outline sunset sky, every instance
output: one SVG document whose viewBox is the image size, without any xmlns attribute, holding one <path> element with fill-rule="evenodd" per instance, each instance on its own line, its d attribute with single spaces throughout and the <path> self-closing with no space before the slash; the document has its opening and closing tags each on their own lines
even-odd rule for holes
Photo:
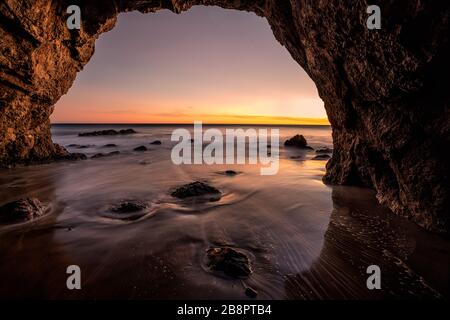
<svg viewBox="0 0 450 320">
<path fill-rule="evenodd" d="M 266 20 L 253 14 L 210 7 L 196 7 L 180 16 L 166 10 L 153 14 L 128 13 L 120 15 L 116 28 L 100 37 L 96 44 L 96 53 L 83 71 L 79 74 L 73 87 L 57 104 L 51 119 L 53 123 L 190 123 L 197 120 L 207 123 L 227 123 L 322 124 L 327 123 L 323 102 L 318 96 L 314 83 L 283 47 L 275 39 Z"/>
</svg>

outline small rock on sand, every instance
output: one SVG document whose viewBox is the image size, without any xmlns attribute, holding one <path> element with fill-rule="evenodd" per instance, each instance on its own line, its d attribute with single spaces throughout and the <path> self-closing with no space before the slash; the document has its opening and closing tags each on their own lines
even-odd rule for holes
<svg viewBox="0 0 450 320">
<path fill-rule="evenodd" d="M 98 153 L 92 156 L 91 159 L 101 158 L 109 156 L 117 155 L 121 153 L 118 151 L 114 151 L 106 154 L 102 153 Z"/>
<path fill-rule="evenodd" d="M 45 213 L 46 207 L 36 198 L 26 198 L 10 202 L 0 207 L 0 223 L 14 223 L 27 221 L 32 220 L 41 216 Z"/>
<path fill-rule="evenodd" d="M 163 143 L 159 140 L 156 140 L 150 143 L 152 145 L 160 145 Z"/>
<path fill-rule="evenodd" d="M 220 197 L 221 192 L 217 189 L 205 183 L 199 181 L 195 181 L 195 182 L 184 185 L 179 187 L 172 192 L 171 193 L 172 196 L 178 198 L 183 199 L 191 197 L 195 197 L 207 195 L 214 195 L 214 198 Z"/>
</svg>

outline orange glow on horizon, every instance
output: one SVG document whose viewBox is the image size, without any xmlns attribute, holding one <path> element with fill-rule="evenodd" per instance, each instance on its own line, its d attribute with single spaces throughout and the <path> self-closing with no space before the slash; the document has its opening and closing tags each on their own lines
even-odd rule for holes
<svg viewBox="0 0 450 320">
<path fill-rule="evenodd" d="M 193 123 L 196 121 L 200 121 L 206 124 L 228 124 L 257 125 L 330 125 L 328 119 L 324 118 L 314 118 L 292 117 L 253 115 L 215 115 L 203 114 L 181 115 L 175 115 L 147 114 L 143 115 L 131 114 L 117 114 L 113 115 L 109 114 L 106 121 L 102 114 L 91 114 L 89 120 L 90 121 L 57 121 L 53 122 L 62 124 L 67 123 L 94 123 L 98 124 L 105 123 L 152 124 L 186 124 Z"/>
</svg>

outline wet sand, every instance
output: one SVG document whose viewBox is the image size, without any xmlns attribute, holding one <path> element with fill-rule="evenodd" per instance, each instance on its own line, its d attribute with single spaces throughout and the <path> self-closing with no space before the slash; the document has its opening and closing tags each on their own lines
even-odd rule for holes
<svg viewBox="0 0 450 320">
<path fill-rule="evenodd" d="M 0 297 L 4 298 L 125 299 L 249 299 L 244 292 L 248 285 L 259 293 L 257 299 L 336 299 L 441 298 L 449 296 L 450 242 L 428 233 L 379 205 L 372 191 L 362 188 L 325 186 L 321 179 L 325 171 L 326 161 L 311 160 L 315 152 L 281 148 L 280 172 L 274 176 L 260 176 L 258 166 L 242 165 L 207 166 L 203 165 L 175 166 L 170 161 L 171 142 L 167 140 L 170 128 L 150 129 L 132 138 L 120 137 L 78 138 L 72 132 L 55 136 L 55 141 L 64 145 L 81 143 L 93 145 L 81 151 L 93 155 L 106 143 L 117 143 L 120 156 L 18 168 L 0 171 L 0 204 L 25 196 L 34 196 L 51 205 L 51 213 L 38 220 L 13 226 L 0 226 Z M 246 279 L 234 279 L 210 270 L 206 265 L 206 249 L 217 246 L 229 246 L 245 253 L 250 260 L 253 273 Z M 224 193 L 219 201 L 202 203 L 186 201 L 170 197 L 171 188 L 197 180 L 206 181 Z M 134 221 L 121 220 L 107 214 L 107 207 L 124 199 L 147 201 L 150 205 L 147 214 Z M 282 131 L 282 138 L 303 132 L 314 147 L 331 146 L 330 129 L 290 128 Z M 80 265 L 82 272 L 82 290 L 69 291 L 66 287 L 66 267 L 72 264 Z M 382 290 L 368 290 L 366 286 L 366 268 L 373 263 L 381 267 Z M 150 150 L 142 153 L 132 152 L 133 147 L 146 143 Z M 223 175 L 224 170 L 234 170 L 240 173 L 234 176 Z M 162 146 L 149 146 L 156 139 L 162 140 Z"/>
</svg>

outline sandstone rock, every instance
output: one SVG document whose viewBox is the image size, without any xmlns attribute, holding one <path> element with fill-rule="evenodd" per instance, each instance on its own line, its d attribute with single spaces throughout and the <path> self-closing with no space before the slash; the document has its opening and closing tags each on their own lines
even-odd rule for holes
<svg viewBox="0 0 450 320">
<path fill-rule="evenodd" d="M 220 271 L 231 277 L 238 278 L 247 277 L 250 275 L 251 271 L 249 258 L 245 254 L 230 247 L 215 247 L 207 250 L 207 258 L 208 260 L 207 265 L 211 270 L 216 271 Z"/>
<path fill-rule="evenodd" d="M 35 219 L 41 216 L 45 213 L 46 208 L 38 199 L 34 198 L 25 198 L 27 199 L 22 199 L 8 203 L 0 207 L 0 223 L 15 223 L 22 222 Z"/>
<path fill-rule="evenodd" d="M 203 196 L 207 195 L 211 195 L 215 198 L 220 197 L 221 194 L 219 190 L 213 187 L 202 182 L 196 181 L 197 182 L 190 183 L 177 188 L 170 194 L 174 197 L 182 199 L 193 197 Z"/>
<path fill-rule="evenodd" d="M 149 149 L 145 146 L 140 146 L 135 148 L 134 147 L 134 151 L 143 152 L 148 150 Z"/>
<path fill-rule="evenodd" d="M 311 147 L 307 145 L 307 142 L 303 135 L 298 135 L 298 134 L 293 137 L 285 141 L 284 145 L 288 147 L 295 147 L 303 149 L 307 149 L 311 150 L 312 149 Z"/>
</svg>

